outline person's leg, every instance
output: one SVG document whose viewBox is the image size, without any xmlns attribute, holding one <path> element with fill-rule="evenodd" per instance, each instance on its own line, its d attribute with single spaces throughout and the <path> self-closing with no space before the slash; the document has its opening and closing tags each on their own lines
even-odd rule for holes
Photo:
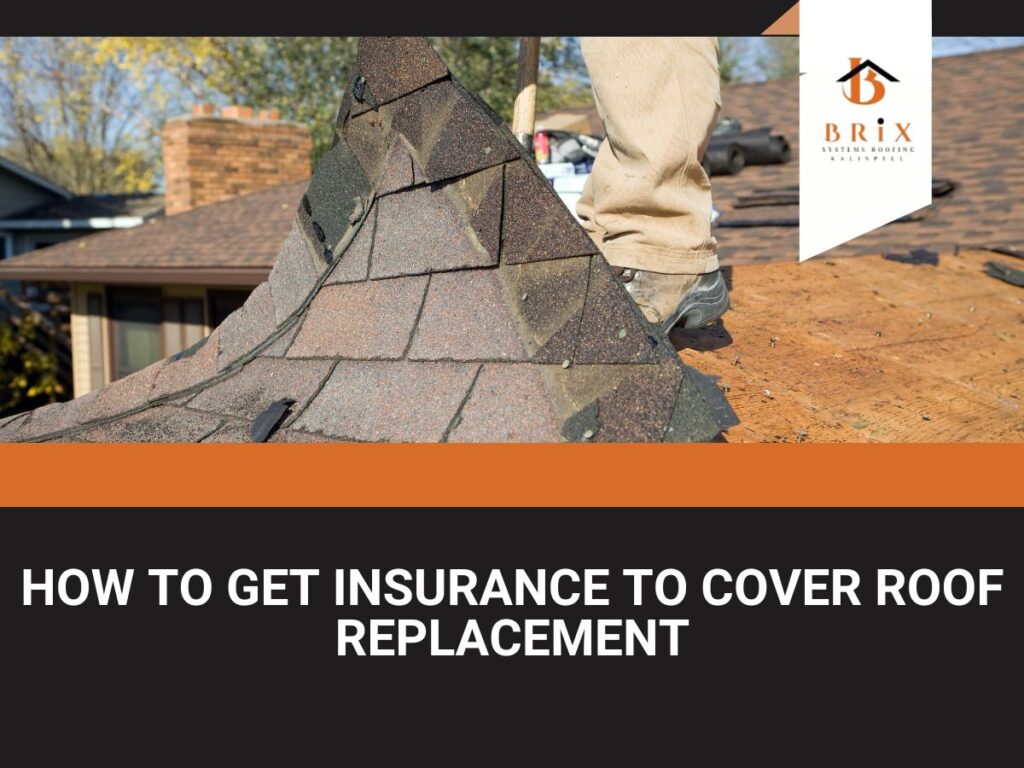
<svg viewBox="0 0 1024 768">
<path fill-rule="evenodd" d="M 711 185 L 700 163 L 721 106 L 716 42 L 715 38 L 581 38 L 582 48 L 591 79 L 598 111 L 604 121 L 607 135 L 577 208 L 578 216 L 611 265 L 640 273 L 631 291 L 651 321 L 664 322 L 670 318 L 683 295 L 709 280 L 699 281 L 698 277 L 718 270 L 716 244 L 710 230 Z M 723 304 L 724 283 L 716 292 L 718 304 Z"/>
</svg>

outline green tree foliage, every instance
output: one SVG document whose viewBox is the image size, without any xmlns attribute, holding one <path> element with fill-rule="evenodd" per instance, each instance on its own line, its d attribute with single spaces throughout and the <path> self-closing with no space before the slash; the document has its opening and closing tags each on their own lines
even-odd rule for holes
<svg viewBox="0 0 1024 768">
<path fill-rule="evenodd" d="M 764 40 L 762 48 L 758 56 L 758 64 L 767 79 L 797 76 L 799 72 L 799 37 L 769 37 Z"/>
<path fill-rule="evenodd" d="M 743 60 L 748 55 L 749 47 L 749 38 L 735 37 L 720 37 L 719 42 L 719 67 L 721 83 L 726 84 L 739 81 L 743 78 Z"/>
<path fill-rule="evenodd" d="M 58 373 L 57 354 L 44 348 L 45 343 L 32 316 L 28 314 L 15 323 L 5 319 L 0 324 L 0 417 L 8 415 L 56 401 L 64 391 Z"/>
<path fill-rule="evenodd" d="M 510 122 L 516 95 L 519 37 L 443 37 L 431 38 L 431 42 L 456 76 L 470 89 L 480 94 L 492 108 Z M 590 84 L 578 42 L 574 38 L 548 37 L 541 40 L 541 61 L 537 97 L 537 111 L 541 112 L 561 107 L 585 105 L 591 102 Z"/>
<path fill-rule="evenodd" d="M 315 158 L 331 146 L 333 119 L 342 95 L 351 80 L 357 47 L 356 37 L 210 37 L 174 38 L 110 37 L 94 42 L 99 58 L 134 76 L 137 86 L 147 91 L 166 90 L 172 81 L 194 101 L 280 109 L 282 117 L 309 125 L 313 133 Z M 498 112 L 510 120 L 515 97 L 518 49 L 517 37 L 435 37 L 429 39 L 458 78 L 487 101 Z M 577 43 L 571 38 L 543 38 L 538 109 L 589 103 L 589 83 Z"/>
</svg>

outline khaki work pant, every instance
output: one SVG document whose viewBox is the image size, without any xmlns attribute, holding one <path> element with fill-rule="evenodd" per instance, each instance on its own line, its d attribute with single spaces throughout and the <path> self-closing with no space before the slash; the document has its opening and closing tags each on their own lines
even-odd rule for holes
<svg viewBox="0 0 1024 768">
<path fill-rule="evenodd" d="M 709 179 L 700 164 L 721 107 L 717 38 L 623 37 L 583 38 L 580 42 L 593 87 L 597 109 L 604 122 L 607 136 L 601 147 L 576 211 L 610 265 L 656 272 L 680 274 L 704 274 L 718 269 L 716 242 L 710 232 L 711 190 Z"/>
</svg>

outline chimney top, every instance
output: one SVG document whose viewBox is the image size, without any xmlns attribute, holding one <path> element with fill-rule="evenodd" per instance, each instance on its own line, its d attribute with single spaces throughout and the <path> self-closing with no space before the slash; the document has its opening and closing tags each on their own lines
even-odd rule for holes
<svg viewBox="0 0 1024 768">
<path fill-rule="evenodd" d="M 261 109 L 257 120 L 252 107 L 235 105 L 222 108 L 217 116 L 212 105 L 196 104 L 191 115 L 168 119 L 162 133 L 165 179 L 165 213 L 171 215 L 272 186 L 307 179 L 310 173 L 311 136 L 307 127 L 294 122 L 282 121 L 277 109 Z"/>
<path fill-rule="evenodd" d="M 225 118 L 240 119 L 251 119 L 253 116 L 253 108 L 248 106 L 230 105 L 221 108 L 221 116 Z"/>
</svg>

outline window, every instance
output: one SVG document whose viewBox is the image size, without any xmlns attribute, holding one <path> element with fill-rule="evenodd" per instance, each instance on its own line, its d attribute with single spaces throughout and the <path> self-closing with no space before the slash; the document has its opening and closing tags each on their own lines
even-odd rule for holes
<svg viewBox="0 0 1024 768">
<path fill-rule="evenodd" d="M 189 348 L 204 337 L 204 323 L 203 300 L 199 297 L 165 297 L 163 301 L 163 329 L 164 351 L 166 355 L 172 355 Z"/>
<path fill-rule="evenodd" d="M 231 291 L 226 290 L 222 291 L 209 291 L 210 325 L 214 328 L 218 327 L 229 314 L 243 305 L 250 294 L 250 291 Z"/>
<path fill-rule="evenodd" d="M 132 288 L 118 288 L 109 290 L 108 297 L 112 343 L 112 381 L 140 370 L 164 357 L 162 338 L 162 302 L 160 289 Z"/>
</svg>

